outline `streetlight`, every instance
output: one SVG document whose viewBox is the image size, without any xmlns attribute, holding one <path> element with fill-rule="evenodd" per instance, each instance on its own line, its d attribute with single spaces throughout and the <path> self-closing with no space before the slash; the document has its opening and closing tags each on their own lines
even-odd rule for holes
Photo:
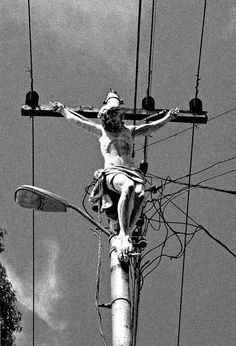
<svg viewBox="0 0 236 346">
<path fill-rule="evenodd" d="M 104 233 L 110 237 L 110 244 L 111 248 L 110 255 L 111 277 L 111 299 L 112 321 L 112 334 L 113 346 L 131 346 L 132 339 L 131 330 L 131 307 L 129 285 L 129 262 L 120 262 L 118 258 L 117 253 L 115 250 L 115 242 L 116 236 L 111 226 L 109 231 L 104 228 L 85 212 L 78 207 L 70 203 L 61 197 L 43 189 L 34 186 L 26 185 L 22 185 L 16 189 L 14 197 L 16 202 L 22 207 L 47 212 L 66 212 L 68 207 L 78 212 Z"/>
<path fill-rule="evenodd" d="M 83 216 L 104 233 L 109 236 L 112 234 L 104 228 L 85 212 L 81 209 L 75 205 L 71 204 L 66 200 L 59 196 L 55 194 L 40 188 L 34 186 L 26 185 L 22 185 L 16 189 L 14 197 L 16 202 L 22 207 L 25 208 L 47 212 L 67 212 L 67 208 L 73 209 L 79 213 Z"/>
</svg>

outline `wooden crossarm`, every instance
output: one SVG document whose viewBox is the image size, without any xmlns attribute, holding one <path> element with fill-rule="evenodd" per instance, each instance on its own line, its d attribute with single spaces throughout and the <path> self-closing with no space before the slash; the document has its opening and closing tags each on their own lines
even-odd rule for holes
<svg viewBox="0 0 236 346">
<path fill-rule="evenodd" d="M 137 121 L 145 120 L 148 116 L 149 121 L 157 120 L 163 118 L 166 113 L 162 111 L 168 111 L 168 109 L 155 109 L 152 113 L 148 112 L 144 109 L 136 109 L 136 114 L 134 115 L 134 108 L 127 108 L 121 107 L 124 113 L 125 120 L 134 120 L 134 116 Z M 63 117 L 58 113 L 52 111 L 52 107 L 48 105 L 41 105 L 33 109 L 27 105 L 23 105 L 21 109 L 21 115 L 23 116 L 36 117 L 34 116 L 51 117 Z M 206 124 L 208 119 L 207 112 L 204 111 L 200 114 L 195 115 L 190 112 L 190 110 L 180 110 L 180 115 L 176 119 L 172 119 L 171 122 L 191 123 Z M 99 111 L 99 108 L 87 106 L 77 106 L 68 108 L 75 112 L 78 112 L 87 118 L 91 118 L 96 119 Z"/>
</svg>

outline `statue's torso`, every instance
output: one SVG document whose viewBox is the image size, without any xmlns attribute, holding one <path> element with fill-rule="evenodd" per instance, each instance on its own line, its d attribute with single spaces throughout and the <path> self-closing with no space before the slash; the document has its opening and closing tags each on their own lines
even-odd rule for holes
<svg viewBox="0 0 236 346">
<path fill-rule="evenodd" d="M 105 168 L 118 165 L 122 165 L 128 167 L 133 167 L 132 151 L 133 149 L 133 140 L 131 130 L 126 127 L 122 127 L 121 131 L 115 132 L 109 132 L 104 130 L 100 139 L 100 143 L 101 151 L 105 161 Z"/>
</svg>

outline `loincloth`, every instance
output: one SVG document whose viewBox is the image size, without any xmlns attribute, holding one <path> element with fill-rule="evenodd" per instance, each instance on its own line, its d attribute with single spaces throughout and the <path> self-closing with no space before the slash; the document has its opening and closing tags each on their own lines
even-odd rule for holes
<svg viewBox="0 0 236 346">
<path fill-rule="evenodd" d="M 134 182 L 140 184 L 144 185 L 144 180 L 142 172 L 138 169 L 134 168 L 129 168 L 122 166 L 115 166 L 107 168 L 103 169 L 100 169 L 94 172 L 94 178 L 97 180 L 89 198 L 89 200 L 93 206 L 97 206 L 102 212 L 105 209 L 111 208 L 113 204 L 113 198 L 114 194 L 119 194 L 113 185 L 113 181 L 114 177 L 118 174 L 122 174 L 126 176 Z M 107 187 L 107 183 L 108 179 L 111 186 L 114 189 L 112 190 Z"/>
</svg>

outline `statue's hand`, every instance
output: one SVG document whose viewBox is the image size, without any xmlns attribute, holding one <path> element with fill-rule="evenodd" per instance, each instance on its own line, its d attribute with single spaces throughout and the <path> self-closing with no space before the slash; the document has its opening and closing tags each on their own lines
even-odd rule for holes
<svg viewBox="0 0 236 346">
<path fill-rule="evenodd" d="M 107 104 L 103 106 L 102 106 L 100 110 L 99 109 L 98 118 L 101 118 L 105 113 L 106 115 L 107 110 L 108 110 L 112 107 L 108 104 Z"/>
<path fill-rule="evenodd" d="M 171 118 L 174 119 L 178 117 L 179 112 L 179 108 L 174 108 L 176 109 L 171 109 L 170 112 Z"/>
<path fill-rule="evenodd" d="M 64 110 L 65 110 L 65 106 L 62 104 L 58 102 L 50 102 L 50 104 L 52 108 L 53 111 L 59 113 L 63 114 Z"/>
</svg>

